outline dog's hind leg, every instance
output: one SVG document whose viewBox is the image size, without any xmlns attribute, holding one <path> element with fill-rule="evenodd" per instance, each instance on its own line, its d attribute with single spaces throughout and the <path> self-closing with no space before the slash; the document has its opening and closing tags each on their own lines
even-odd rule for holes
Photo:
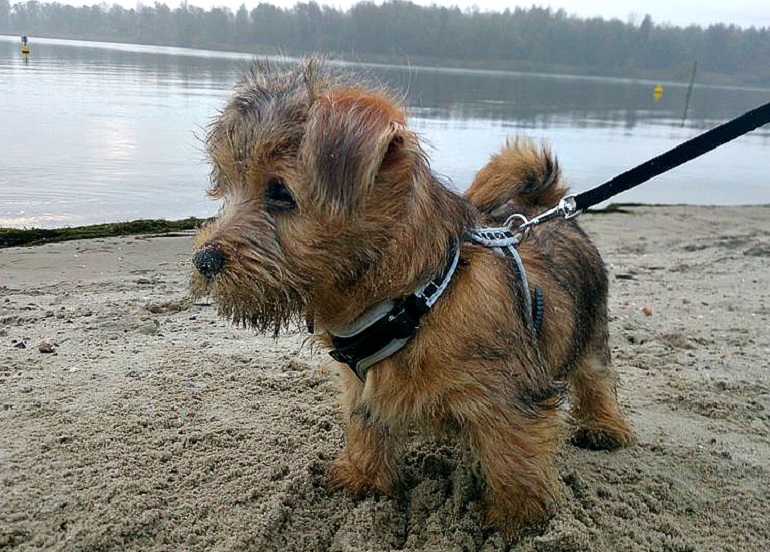
<svg viewBox="0 0 770 552">
<path fill-rule="evenodd" d="M 572 444 L 580 447 L 597 450 L 610 450 L 632 445 L 635 440 L 632 432 L 619 410 L 616 393 L 617 376 L 611 366 L 609 351 L 604 347 L 598 347 L 587 351 L 569 375 L 569 382 L 571 390 L 572 416 L 577 425 L 577 429 L 571 439 Z"/>
</svg>

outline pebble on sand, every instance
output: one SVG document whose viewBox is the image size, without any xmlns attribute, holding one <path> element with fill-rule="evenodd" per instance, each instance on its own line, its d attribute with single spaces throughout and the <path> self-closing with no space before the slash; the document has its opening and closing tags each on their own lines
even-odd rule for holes
<svg viewBox="0 0 770 552">
<path fill-rule="evenodd" d="M 56 342 L 48 338 L 44 338 L 37 344 L 37 348 L 39 352 L 44 353 L 54 353 L 56 348 L 59 346 Z"/>
</svg>

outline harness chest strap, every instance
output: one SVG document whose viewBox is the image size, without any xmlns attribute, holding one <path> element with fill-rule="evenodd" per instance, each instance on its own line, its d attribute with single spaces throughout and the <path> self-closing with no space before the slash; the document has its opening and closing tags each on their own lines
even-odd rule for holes
<svg viewBox="0 0 770 552">
<path fill-rule="evenodd" d="M 456 269 L 459 259 L 460 249 L 458 245 L 452 258 L 441 275 L 425 284 L 412 294 L 402 299 L 386 301 L 375 305 L 350 325 L 329 332 L 335 349 L 328 353 L 337 361 L 348 365 L 361 381 L 365 380 L 366 371 L 374 364 L 390 356 L 404 347 L 408 341 L 419 329 L 421 317 L 433 306 L 446 289 Z"/>
</svg>

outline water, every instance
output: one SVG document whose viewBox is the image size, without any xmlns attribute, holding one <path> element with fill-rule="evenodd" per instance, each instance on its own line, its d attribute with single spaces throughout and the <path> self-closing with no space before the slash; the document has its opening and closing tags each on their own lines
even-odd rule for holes
<svg viewBox="0 0 770 552">
<path fill-rule="evenodd" d="M 217 205 L 205 197 L 209 173 L 199 138 L 241 73 L 247 69 L 252 56 L 175 48 L 31 38 L 32 55 L 25 64 L 20 55 L 18 37 L 0 37 L 0 227 L 52 227 L 149 218 L 205 217 L 215 214 Z M 509 135 L 523 134 L 548 141 L 558 155 L 566 177 L 574 192 L 591 188 L 716 124 L 770 100 L 770 90 L 696 86 L 685 128 L 680 127 L 686 85 L 664 82 L 663 100 L 652 99 L 655 82 L 371 65 L 363 70 L 392 86 L 406 91 L 414 126 L 426 140 L 435 171 L 460 190 L 467 186 L 475 172 Z M 616 198 L 626 202 L 707 204 L 770 204 L 770 128 L 766 127 Z"/>
</svg>

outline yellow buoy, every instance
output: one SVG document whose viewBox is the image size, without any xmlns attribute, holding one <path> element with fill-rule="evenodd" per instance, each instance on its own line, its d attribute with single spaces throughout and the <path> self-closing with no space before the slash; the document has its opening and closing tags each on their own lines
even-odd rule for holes
<svg viewBox="0 0 770 552">
<path fill-rule="evenodd" d="M 30 53 L 30 48 L 27 44 L 21 46 L 21 53 L 24 55 L 29 55 Z"/>
<path fill-rule="evenodd" d="M 661 99 L 663 95 L 663 88 L 662 86 L 659 82 L 654 88 L 653 94 L 656 101 Z"/>
</svg>

